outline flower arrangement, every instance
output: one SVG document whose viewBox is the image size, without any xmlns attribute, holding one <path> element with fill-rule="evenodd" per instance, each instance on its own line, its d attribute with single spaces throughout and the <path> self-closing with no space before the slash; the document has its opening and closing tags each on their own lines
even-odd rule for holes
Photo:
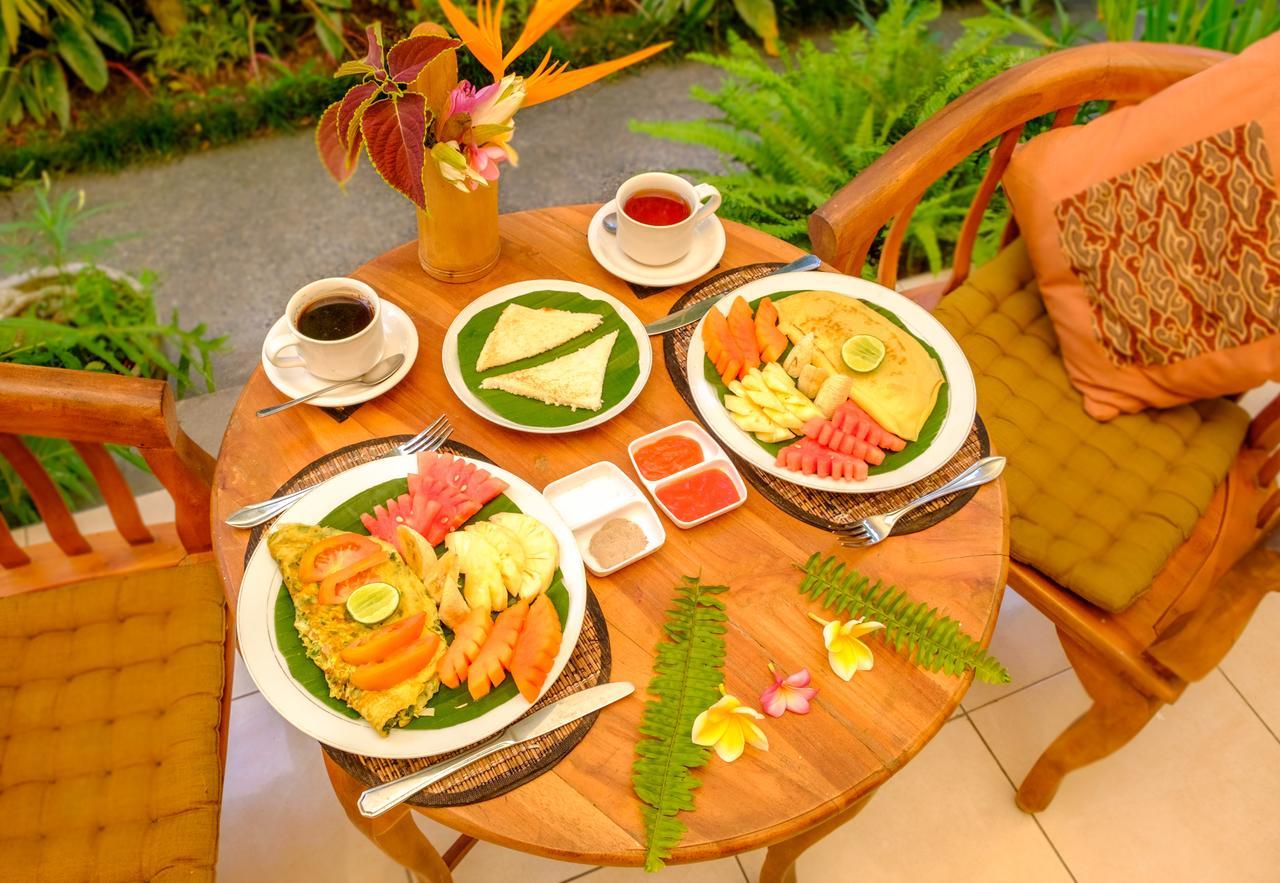
<svg viewBox="0 0 1280 883">
<path fill-rule="evenodd" d="M 424 24 L 386 50 L 380 25 L 368 27 L 366 57 L 343 63 L 334 76 L 360 75 L 361 81 L 323 112 L 316 129 L 317 148 L 324 167 L 342 185 L 355 173 L 362 147 L 382 179 L 421 209 L 427 209 L 424 176 L 430 163 L 458 190 L 474 191 L 497 181 L 502 163 L 519 161 L 512 144 L 515 113 L 521 108 L 552 100 L 662 51 L 669 43 L 658 44 L 617 59 L 572 71 L 566 62 L 552 62 L 549 51 L 529 78 L 507 73 L 507 68 L 582 0 L 536 0 L 516 42 L 504 53 L 501 35 L 502 1 L 479 0 L 474 23 L 449 0 L 440 0 L 441 9 L 460 39 L 452 38 L 438 25 Z M 493 83 L 481 87 L 457 78 L 456 49 L 464 44 L 493 77 Z"/>
</svg>

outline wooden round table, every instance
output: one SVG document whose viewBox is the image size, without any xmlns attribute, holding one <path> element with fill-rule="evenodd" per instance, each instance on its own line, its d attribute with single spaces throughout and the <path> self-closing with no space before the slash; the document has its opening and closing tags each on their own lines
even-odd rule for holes
<svg viewBox="0 0 1280 883">
<path fill-rule="evenodd" d="M 866 574 L 899 585 L 958 620 L 966 633 L 989 641 L 1004 587 L 1008 560 L 1008 514 L 1002 481 L 986 486 L 958 513 L 930 529 L 858 551 L 840 549 L 832 535 L 787 516 L 754 490 L 739 510 L 687 532 L 667 524 L 667 542 L 659 552 L 609 577 L 590 580 L 609 624 L 614 679 L 636 683 L 638 693 L 606 709 L 584 740 L 552 770 L 505 795 L 474 805 L 421 811 L 465 836 L 442 859 L 415 827 L 406 807 L 373 821 L 361 818 L 352 805 L 360 786 L 333 763 L 329 772 L 350 818 L 386 852 L 430 881 L 448 881 L 451 868 L 476 838 L 538 855 L 592 865 L 638 865 L 642 860 L 641 813 L 629 781 L 633 749 L 664 611 L 682 574 L 729 586 L 726 689 L 752 705 L 770 681 L 769 661 L 789 672 L 808 667 L 820 692 L 810 714 L 766 720 L 770 751 L 753 751 L 729 765 L 714 756 L 701 771 L 695 811 L 679 816 L 689 829 L 671 861 L 696 862 L 770 846 L 761 881 L 791 880 L 797 855 L 856 813 L 877 788 L 919 751 L 952 714 L 971 679 L 927 673 L 875 640 L 876 666 L 845 684 L 829 670 L 819 628 L 805 614 L 821 608 L 799 594 L 797 569 L 813 552 L 836 553 Z M 324 410 L 301 406 L 262 420 L 253 412 L 282 398 L 258 369 L 235 407 L 218 459 L 213 498 L 214 542 L 221 571 L 233 598 L 238 589 L 249 532 L 225 526 L 226 515 L 248 502 L 266 498 L 303 466 L 337 448 L 367 439 L 416 432 L 444 411 L 456 427 L 454 437 L 539 487 L 598 460 L 611 460 L 631 474 L 625 448 L 631 439 L 691 415 L 664 368 L 660 339 L 651 337 L 656 367 L 636 403 L 605 425 L 578 433 L 532 436 L 498 427 L 473 414 L 452 395 L 441 370 L 441 343 L 449 322 L 472 299 L 501 285 L 523 280 L 564 278 L 593 285 L 622 299 L 647 323 L 665 314 L 684 286 L 641 299 L 591 259 L 584 232 L 597 206 L 573 206 L 511 214 L 501 218 L 502 256 L 494 271 L 474 283 L 451 285 L 430 280 L 418 266 L 415 242 L 388 252 L 353 273 L 410 313 L 421 340 L 416 364 L 400 385 L 340 422 Z M 725 222 L 728 241 L 721 267 L 793 259 L 802 252 L 788 244 L 742 225 Z"/>
</svg>

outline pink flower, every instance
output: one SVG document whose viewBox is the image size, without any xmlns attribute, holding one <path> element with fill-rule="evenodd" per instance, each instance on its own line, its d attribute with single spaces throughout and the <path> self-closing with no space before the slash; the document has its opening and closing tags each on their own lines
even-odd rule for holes
<svg viewBox="0 0 1280 883">
<path fill-rule="evenodd" d="M 802 669 L 786 677 L 779 674 L 774 664 L 770 661 L 769 668 L 775 679 L 774 684 L 761 693 L 761 704 L 765 713 L 774 717 L 780 717 L 787 711 L 799 714 L 807 714 L 810 709 L 810 702 L 817 693 L 817 689 L 808 686 L 811 679 L 807 669 Z"/>
</svg>

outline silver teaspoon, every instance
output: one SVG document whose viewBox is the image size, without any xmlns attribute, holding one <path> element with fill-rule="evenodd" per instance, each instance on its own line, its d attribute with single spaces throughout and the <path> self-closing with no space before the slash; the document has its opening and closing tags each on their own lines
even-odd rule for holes
<svg viewBox="0 0 1280 883">
<path fill-rule="evenodd" d="M 381 360 L 372 368 L 361 376 L 347 380 L 338 382 L 315 391 L 274 406 L 264 408 L 256 412 L 258 417 L 269 416 L 347 385 L 356 384 L 371 386 L 381 383 L 394 374 L 403 364 L 405 357 L 403 353 L 398 353 Z"/>
</svg>

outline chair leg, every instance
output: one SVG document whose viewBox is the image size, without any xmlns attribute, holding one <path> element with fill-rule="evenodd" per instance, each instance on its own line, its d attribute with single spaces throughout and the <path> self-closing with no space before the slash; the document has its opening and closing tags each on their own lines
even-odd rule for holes
<svg viewBox="0 0 1280 883">
<path fill-rule="evenodd" d="M 798 835 L 769 847 L 759 877 L 759 883 L 796 883 L 795 862 L 803 852 L 857 815 L 876 792 L 872 791 L 846 809 L 824 822 Z"/>
<path fill-rule="evenodd" d="M 351 822 L 376 846 L 394 861 L 408 869 L 419 883 L 454 883 L 450 867 L 417 827 L 410 808 L 402 805 L 375 819 L 370 819 L 361 815 L 355 803 L 364 787 L 332 761 L 326 753 L 324 757 L 326 768 L 336 795 Z M 449 850 L 451 854 L 457 852 L 462 841 L 472 839 L 464 837 Z M 460 859 L 475 841 L 461 849 L 454 862 Z"/>
<path fill-rule="evenodd" d="M 1108 667 L 1098 655 L 1059 630 L 1059 638 L 1078 677 L 1093 700 L 1093 705 L 1064 731 L 1042 754 L 1024 780 L 1016 795 L 1016 803 L 1024 812 L 1035 813 L 1047 808 L 1066 773 L 1106 757 L 1124 745 L 1146 725 L 1164 703 L 1138 690 L 1118 673 Z"/>
</svg>

